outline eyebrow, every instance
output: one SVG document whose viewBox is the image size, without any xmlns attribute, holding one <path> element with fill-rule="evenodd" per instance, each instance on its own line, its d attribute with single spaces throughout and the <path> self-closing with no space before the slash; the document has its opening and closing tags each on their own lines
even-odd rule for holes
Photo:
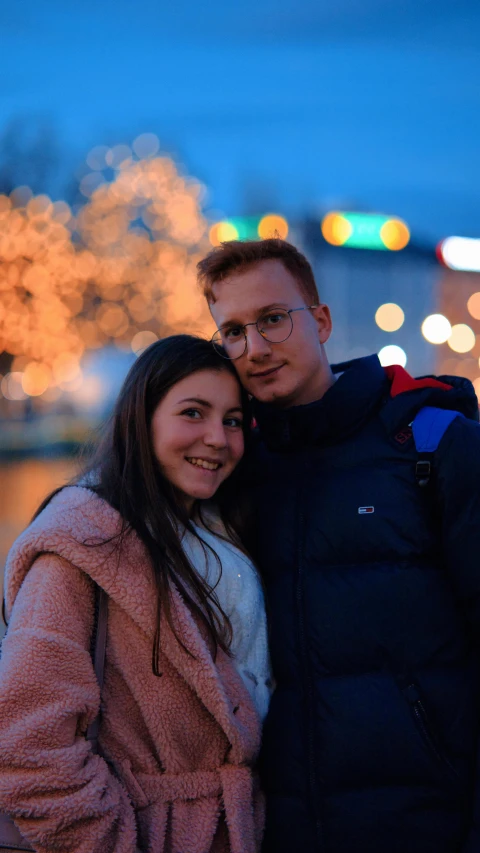
<svg viewBox="0 0 480 853">
<path fill-rule="evenodd" d="M 264 306 L 258 309 L 258 317 L 262 315 L 262 314 L 275 308 L 282 308 L 287 310 L 287 303 L 275 302 Z M 234 319 L 233 319 L 225 322 L 220 328 L 225 328 L 231 326 L 241 326 L 246 325 Z"/>
<path fill-rule="evenodd" d="M 179 401 L 178 400 L 178 405 L 188 402 L 196 403 L 210 409 L 212 408 L 212 404 L 209 402 L 200 398 L 192 397 L 188 398 L 185 398 Z M 227 413 L 237 411 L 243 413 L 243 410 L 241 406 L 235 406 L 227 410 Z"/>
</svg>

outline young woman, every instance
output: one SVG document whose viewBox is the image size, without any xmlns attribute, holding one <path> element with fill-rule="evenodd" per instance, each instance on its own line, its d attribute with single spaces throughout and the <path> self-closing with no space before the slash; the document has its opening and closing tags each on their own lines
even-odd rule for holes
<svg viewBox="0 0 480 853">
<path fill-rule="evenodd" d="M 222 359 L 206 341 L 190 336 L 174 336 L 155 343 L 139 357 L 125 380 L 108 430 L 87 473 L 75 486 L 63 488 L 48 499 L 10 551 L 5 579 L 8 626 L 0 668 L 0 808 L 10 814 L 34 850 L 80 853 L 163 853 L 253 853 L 259 848 L 263 812 L 253 769 L 259 746 L 261 722 L 271 694 L 263 593 L 257 574 L 242 544 L 242 515 L 236 479 L 249 432 L 248 404 L 229 361 Z M 96 583 L 108 594 L 108 621 L 105 674 L 101 697 L 90 654 Z M 84 736 L 102 700 L 98 756 Z"/>
</svg>

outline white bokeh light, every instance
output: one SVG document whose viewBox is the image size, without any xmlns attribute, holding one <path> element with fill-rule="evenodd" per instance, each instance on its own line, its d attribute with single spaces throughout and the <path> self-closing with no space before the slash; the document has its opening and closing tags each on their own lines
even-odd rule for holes
<svg viewBox="0 0 480 853">
<path fill-rule="evenodd" d="M 452 328 L 448 319 L 443 314 L 433 314 L 426 317 L 421 328 L 423 336 L 428 342 L 436 345 L 446 343 L 452 332 Z"/>
<path fill-rule="evenodd" d="M 467 271 L 480 272 L 480 239 L 468 238 L 453 236 L 445 239 L 441 244 L 440 249 L 444 263 L 450 268 L 456 270 L 463 270 Z"/>
<path fill-rule="evenodd" d="M 380 362 L 382 366 L 398 365 L 405 367 L 407 360 L 407 356 L 404 350 L 400 346 L 394 345 L 388 345 L 383 347 L 378 354 Z"/>
</svg>

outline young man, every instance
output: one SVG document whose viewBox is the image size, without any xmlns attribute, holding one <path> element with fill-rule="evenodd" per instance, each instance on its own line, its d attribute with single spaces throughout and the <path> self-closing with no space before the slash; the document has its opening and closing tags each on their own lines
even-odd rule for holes
<svg viewBox="0 0 480 853">
<path fill-rule="evenodd" d="M 324 347 L 332 330 L 329 309 L 320 302 L 310 265 L 294 247 L 280 240 L 223 244 L 199 263 L 199 277 L 218 329 L 212 343 L 223 345 L 253 399 L 260 438 L 254 460 L 254 494 L 259 525 L 258 562 L 265 580 L 270 619 L 272 661 L 277 685 L 265 726 L 261 759 L 262 783 L 267 796 L 266 853 L 480 853 L 480 812 L 476 790 L 480 660 L 480 432 L 476 396 L 467 380 L 412 379 L 401 367 L 382 369 L 376 355 L 331 368 Z M 432 437 L 421 455 L 417 447 L 417 413 L 432 414 L 457 411 L 439 439 L 438 450 Z"/>
</svg>

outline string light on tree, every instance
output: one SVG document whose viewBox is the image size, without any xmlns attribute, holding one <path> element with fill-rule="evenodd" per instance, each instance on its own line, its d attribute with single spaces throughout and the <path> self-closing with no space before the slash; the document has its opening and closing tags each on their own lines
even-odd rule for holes
<svg viewBox="0 0 480 853">
<path fill-rule="evenodd" d="M 181 176 L 170 157 L 159 156 L 159 140 L 154 134 L 141 134 L 131 145 L 97 146 L 87 155 L 88 172 L 80 184 L 86 200 L 75 218 L 65 201 L 53 202 L 45 195 L 34 197 L 27 188 L 20 188 L 9 197 L 0 195 L 0 350 L 7 359 L 7 371 L 1 383 L 9 399 L 47 395 L 56 387 L 72 388 L 82 382 L 80 363 L 84 351 L 112 343 L 128 349 L 137 335 L 150 335 L 150 340 L 173 331 L 185 330 L 209 335 L 212 321 L 196 284 L 195 266 L 206 249 L 206 224 L 201 211 L 203 189 L 197 181 Z"/>
<path fill-rule="evenodd" d="M 153 332 L 149 331 L 143 331 L 137 333 L 133 338 L 131 342 L 131 349 L 136 355 L 140 355 L 146 348 L 155 342 L 158 338 Z"/>
</svg>

